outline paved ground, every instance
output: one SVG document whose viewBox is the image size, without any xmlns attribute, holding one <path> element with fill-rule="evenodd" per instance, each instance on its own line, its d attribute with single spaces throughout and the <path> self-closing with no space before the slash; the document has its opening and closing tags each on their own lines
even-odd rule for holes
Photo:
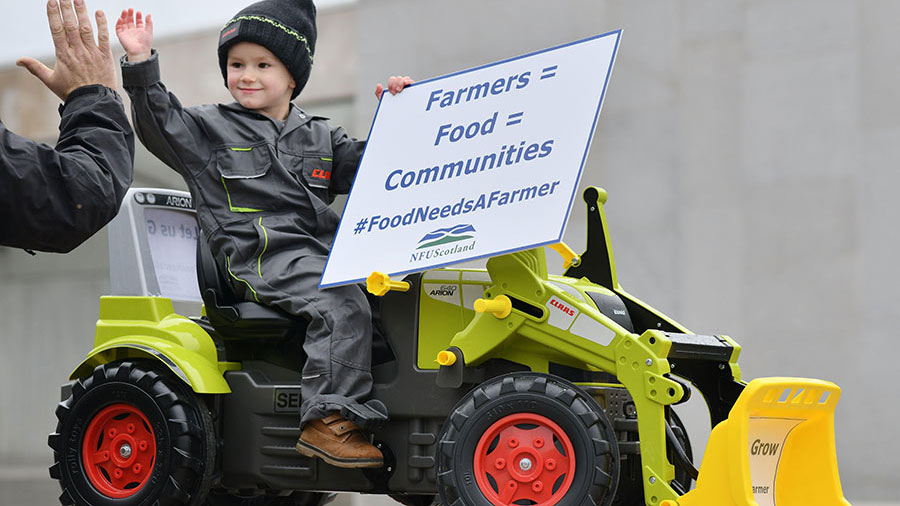
<svg viewBox="0 0 900 506">
<path fill-rule="evenodd" d="M 0 506 L 58 506 L 59 486 L 49 478 L 37 478 L 25 476 L 26 473 L 22 473 L 18 476 L 7 476 L 0 478 Z M 386 497 L 369 495 L 341 494 L 333 504 L 335 506 L 395 506 L 399 504 Z M 900 503 L 874 502 L 854 502 L 852 506 L 900 506 Z"/>
<path fill-rule="evenodd" d="M 38 478 L 21 476 L 15 477 L 8 476 L 0 479 L 0 506 L 59 506 L 58 496 L 60 492 L 58 484 L 50 478 Z M 370 495 L 346 494 L 340 494 L 335 502 L 330 503 L 334 506 L 399 506 L 399 504 L 386 497 Z"/>
</svg>

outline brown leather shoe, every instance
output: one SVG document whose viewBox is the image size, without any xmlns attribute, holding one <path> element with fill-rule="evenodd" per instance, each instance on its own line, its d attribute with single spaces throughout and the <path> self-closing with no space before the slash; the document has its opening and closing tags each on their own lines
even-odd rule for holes
<svg viewBox="0 0 900 506">
<path fill-rule="evenodd" d="M 383 466 L 383 457 L 381 452 L 367 440 L 358 427 L 338 414 L 334 413 L 324 418 L 308 422 L 304 428 L 296 445 L 297 452 L 308 457 L 317 457 L 334 466 L 345 468 L 374 468 Z"/>
</svg>

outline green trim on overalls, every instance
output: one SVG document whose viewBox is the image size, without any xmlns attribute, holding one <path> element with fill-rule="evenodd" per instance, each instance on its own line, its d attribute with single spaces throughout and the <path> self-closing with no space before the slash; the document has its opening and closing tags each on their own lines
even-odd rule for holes
<svg viewBox="0 0 900 506">
<path fill-rule="evenodd" d="M 223 184 L 225 190 L 230 212 L 243 213 L 262 212 L 262 210 L 258 209 L 242 207 L 237 207 L 233 206 L 224 176 L 220 177 Z"/>
<path fill-rule="evenodd" d="M 260 217 L 258 223 L 263 232 L 265 241 L 262 251 L 258 258 L 258 273 L 260 278 L 262 279 L 261 268 L 261 264 L 262 258 L 266 251 L 268 242 L 268 238 L 267 229 L 263 226 L 262 221 L 262 217 Z"/>
<path fill-rule="evenodd" d="M 230 269 L 230 257 L 226 257 L 226 269 L 231 277 L 235 280 L 243 283 L 247 285 L 247 286 L 253 294 L 257 302 L 260 302 L 256 292 L 251 285 L 247 281 L 237 277 Z"/>
</svg>

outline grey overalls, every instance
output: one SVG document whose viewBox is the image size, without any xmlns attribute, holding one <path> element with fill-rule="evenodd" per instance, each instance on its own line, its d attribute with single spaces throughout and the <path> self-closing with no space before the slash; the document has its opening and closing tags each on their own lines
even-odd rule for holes
<svg viewBox="0 0 900 506">
<path fill-rule="evenodd" d="M 235 103 L 184 108 L 160 81 L 158 59 L 155 50 L 149 60 L 133 64 L 122 61 L 123 84 L 132 101 L 133 122 L 140 141 L 155 155 L 183 176 L 194 199 L 200 224 L 221 271 L 227 274 L 238 296 L 278 308 L 309 321 L 303 349 L 309 357 L 302 371 L 301 425 L 344 407 L 356 407 L 371 392 L 371 311 L 364 293 L 357 284 L 321 290 L 317 288 L 339 219 L 327 205 L 335 194 L 349 192 L 365 143 L 349 138 L 342 128 L 331 128 L 323 118 L 308 116 L 293 105 L 284 125 Z"/>
</svg>

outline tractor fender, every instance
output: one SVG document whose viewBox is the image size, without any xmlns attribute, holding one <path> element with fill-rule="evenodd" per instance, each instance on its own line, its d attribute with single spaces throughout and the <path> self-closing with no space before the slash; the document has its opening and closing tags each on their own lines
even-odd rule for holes
<svg viewBox="0 0 900 506">
<path fill-rule="evenodd" d="M 100 297 L 100 317 L 96 326 L 94 348 L 83 362 L 70 375 L 70 380 L 82 379 L 90 375 L 96 366 L 123 359 L 142 358 L 156 360 L 163 364 L 197 393 L 206 394 L 221 394 L 232 392 L 223 376 L 225 371 L 237 368 L 237 364 L 219 363 L 214 342 L 207 332 L 192 320 L 174 313 L 170 299 L 157 297 L 113 297 Z"/>
<path fill-rule="evenodd" d="M 81 379 L 90 375 L 96 366 L 119 360 L 138 358 L 153 359 L 163 364 L 197 393 L 204 394 L 223 394 L 231 392 L 218 363 L 199 354 L 185 349 L 171 342 L 152 337 L 135 335 L 112 340 L 102 346 L 95 348 L 81 364 L 70 375 L 69 380 Z"/>
</svg>

